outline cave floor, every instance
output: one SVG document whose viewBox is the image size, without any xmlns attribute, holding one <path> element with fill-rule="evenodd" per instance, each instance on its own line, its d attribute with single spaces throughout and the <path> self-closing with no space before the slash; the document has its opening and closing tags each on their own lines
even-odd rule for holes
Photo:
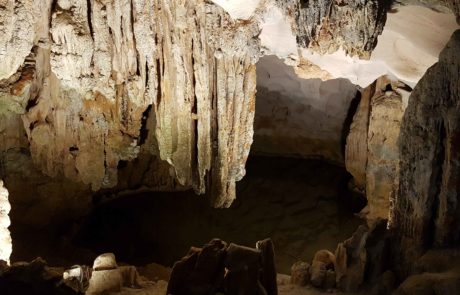
<svg viewBox="0 0 460 295">
<path fill-rule="evenodd" d="M 101 253 L 112 252 L 116 254 L 117 260 L 138 266 L 148 264 L 153 262 L 169 266 L 186 254 L 190 246 L 200 246 L 214 238 L 219 238 L 228 242 L 254 247 L 256 241 L 270 237 L 274 241 L 276 257 L 277 272 L 289 274 L 291 265 L 298 260 L 311 261 L 315 252 L 321 249 L 335 250 L 337 243 L 349 238 L 362 221 L 353 215 L 353 197 L 346 189 L 347 175 L 343 168 L 322 161 L 264 157 L 251 157 L 248 162 L 246 177 L 237 184 L 237 199 L 229 209 L 214 209 L 209 207 L 204 197 L 195 195 L 191 192 L 162 193 L 158 192 L 130 195 L 103 202 L 96 206 L 86 218 L 81 229 L 74 228 L 59 232 L 59 236 L 51 236 L 47 230 L 29 232 L 25 231 L 13 232 L 13 261 L 30 260 L 38 256 L 42 257 L 53 265 L 91 264 L 93 258 Z"/>
</svg>

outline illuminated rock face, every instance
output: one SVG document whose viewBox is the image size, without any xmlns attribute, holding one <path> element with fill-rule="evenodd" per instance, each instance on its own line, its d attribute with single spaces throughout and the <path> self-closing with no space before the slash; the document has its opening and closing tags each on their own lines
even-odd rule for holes
<svg viewBox="0 0 460 295">
<path fill-rule="evenodd" d="M 347 78 L 353 83 L 359 85 L 364 88 L 371 84 L 380 76 L 389 75 L 405 83 L 413 88 L 421 78 L 428 68 L 437 62 L 439 54 L 453 33 L 458 27 L 454 15 L 447 10 L 440 11 L 421 6 L 397 6 L 388 13 L 386 24 L 375 48 L 372 52 L 369 60 L 357 59 L 346 55 L 344 50 L 340 50 L 321 55 L 310 50 L 302 50 L 301 55 L 304 59 L 310 60 L 314 64 L 329 72 L 334 78 Z"/>
<path fill-rule="evenodd" d="M 284 57 L 295 54 L 297 46 L 307 47 L 318 52 L 333 50 L 341 46 L 348 48 L 350 53 L 365 57 L 371 51 L 383 26 L 386 14 L 380 1 L 374 0 L 363 6 L 356 1 L 344 6 L 331 1 L 322 1 L 306 6 L 299 1 L 246 1 L 243 8 L 240 1 L 192 1 L 139 0 L 127 1 L 39 0 L 33 1 L 9 1 L 0 7 L 2 18 L 0 52 L 0 116 L 2 135 L 8 140 L 1 149 L 24 147 L 29 149 L 36 166 L 48 176 L 62 176 L 89 185 L 95 190 L 114 187 L 118 183 L 119 163 L 133 160 L 150 152 L 158 163 L 155 179 L 170 179 L 159 185 L 169 190 L 192 188 L 199 194 L 207 192 L 212 206 L 227 207 L 235 197 L 235 182 L 244 177 L 246 160 L 252 143 L 256 85 L 256 63 L 261 53 L 274 53 Z M 11 132 L 24 128 L 27 135 L 25 143 L 21 132 Z M 323 19 L 329 6 L 333 12 L 329 18 Z M 352 20 L 337 29 L 347 15 Z M 290 43 L 287 48 L 281 48 L 279 41 Z M 310 31 L 319 24 L 322 30 Z M 367 25 L 357 27 L 361 21 Z M 300 14 L 293 14 L 299 8 Z"/>
<path fill-rule="evenodd" d="M 1 51 L 3 62 L 12 68 L 0 78 L 6 78 L 2 94 L 7 102 L 5 113 L 21 113 L 34 163 L 49 176 L 65 175 L 69 179 L 90 184 L 94 190 L 116 186 L 119 161 L 136 159 L 143 142 L 151 144 L 150 150 L 171 166 L 168 177 L 177 179 L 178 186 L 194 188 L 197 193 L 211 192 L 211 203 L 215 206 L 228 206 L 233 199 L 235 182 L 243 177 L 245 163 L 252 140 L 256 75 L 255 66 L 259 53 L 257 24 L 251 23 L 241 26 L 235 22 L 218 6 L 200 1 L 139 1 L 117 1 L 57 1 L 55 7 L 40 1 L 29 5 L 11 4 L 12 8 L 30 15 L 31 27 L 21 27 L 21 34 L 28 34 L 28 38 L 19 39 L 21 46 L 6 42 L 8 48 L 27 48 L 30 64 L 19 69 L 18 75 L 9 76 L 19 67 L 15 60 L 22 56 L 11 50 Z M 148 120 L 153 127 L 141 135 Z M 20 91 L 24 88 L 35 90 L 24 94 Z M 17 34 L 12 26 L 3 28 Z M 26 68 L 31 72 L 28 76 L 23 75 Z"/>
<path fill-rule="evenodd" d="M 408 91 L 398 88 L 398 83 L 393 82 L 386 77 L 381 77 L 373 84 L 362 91 L 361 100 L 353 120 L 347 140 L 345 155 L 346 168 L 354 176 L 354 184 L 360 191 L 365 191 L 369 206 L 363 211 L 369 221 L 377 218 L 388 219 L 390 208 L 390 198 L 395 195 L 398 183 L 399 167 L 399 153 L 398 144 L 402 119 L 407 102 Z"/>
<path fill-rule="evenodd" d="M 298 66 L 295 72 L 300 76 L 325 80 L 335 76 L 320 69 L 307 60 L 313 54 L 328 54 L 340 49 L 355 57 L 368 58 L 377 43 L 377 37 L 382 31 L 387 17 L 388 1 L 379 0 L 365 1 L 300 0 L 264 1 L 144 0 L 122 1 L 46 0 L 10 1 L 0 6 L 0 132 L 5 141 L 0 142 L 2 150 L 21 147 L 29 150 L 36 167 L 48 176 L 62 176 L 91 186 L 93 190 L 112 188 L 127 179 L 119 179 L 121 163 L 155 159 L 153 186 L 167 190 L 192 188 L 201 195 L 207 192 L 210 203 L 217 207 L 228 207 L 235 197 L 235 183 L 245 175 L 245 164 L 253 139 L 256 85 L 256 63 L 262 54 L 274 54 L 285 59 L 285 63 Z M 351 85 L 343 80 L 335 80 L 325 84 L 313 82 L 314 91 L 321 92 L 296 105 L 318 107 L 319 111 L 313 116 L 306 112 L 307 119 L 299 119 L 303 114 L 296 116 L 292 125 L 324 122 L 316 119 L 322 113 L 332 118 L 303 141 L 317 144 L 303 154 L 314 154 L 323 149 L 326 158 L 341 161 L 341 152 L 337 144 L 340 124 L 353 90 Z M 335 94 L 328 90 L 346 93 L 342 98 L 332 102 Z"/>
<path fill-rule="evenodd" d="M 12 252 L 12 242 L 10 234 L 8 228 L 10 224 L 9 213 L 11 208 L 10 204 L 8 200 L 8 193 L 7 189 L 3 185 L 3 181 L 0 180 L 0 259 L 9 263 L 10 259 L 10 256 Z"/>
</svg>

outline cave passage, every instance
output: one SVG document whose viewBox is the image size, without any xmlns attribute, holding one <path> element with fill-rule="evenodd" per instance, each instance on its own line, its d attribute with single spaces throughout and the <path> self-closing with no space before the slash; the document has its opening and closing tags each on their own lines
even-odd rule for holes
<svg viewBox="0 0 460 295">
<path fill-rule="evenodd" d="M 256 241 L 269 237 L 273 239 L 275 246 L 277 267 L 279 273 L 289 273 L 291 264 L 300 259 L 310 260 L 317 250 L 326 249 L 333 251 L 338 243 L 350 237 L 361 221 L 352 214 L 362 208 L 363 204 L 345 189 L 348 177 L 344 168 L 316 160 L 305 160 L 286 158 L 252 157 L 248 161 L 246 177 L 237 185 L 237 199 L 229 209 L 216 209 L 210 208 L 204 197 L 194 195 L 193 192 L 153 193 L 124 196 L 98 205 L 88 217 L 77 237 L 77 243 L 97 253 L 112 252 L 122 261 L 136 265 L 143 265 L 153 262 L 169 266 L 186 254 L 190 246 L 200 246 L 214 238 L 220 238 L 226 241 L 254 247 Z"/>
</svg>

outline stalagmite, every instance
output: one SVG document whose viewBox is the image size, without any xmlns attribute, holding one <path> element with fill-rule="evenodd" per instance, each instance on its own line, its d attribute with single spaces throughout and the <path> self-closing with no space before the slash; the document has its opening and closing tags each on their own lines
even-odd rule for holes
<svg viewBox="0 0 460 295">
<path fill-rule="evenodd" d="M 0 180 L 0 260 L 6 261 L 9 265 L 10 260 L 10 256 L 12 252 L 12 240 L 8 228 L 10 225 L 9 213 L 11 209 L 11 206 L 8 200 L 8 193 L 7 189 L 3 186 L 3 181 Z"/>
</svg>

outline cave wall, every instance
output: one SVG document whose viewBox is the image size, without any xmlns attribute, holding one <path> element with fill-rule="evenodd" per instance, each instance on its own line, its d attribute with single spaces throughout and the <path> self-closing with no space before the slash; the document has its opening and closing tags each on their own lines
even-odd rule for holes
<svg viewBox="0 0 460 295">
<path fill-rule="evenodd" d="M 25 3 L 11 1 L 4 7 L 6 20 L 1 28 L 9 33 L 2 59 L 3 96 L 7 104 L 4 113 L 14 111 L 21 114 L 34 162 L 47 176 L 65 175 L 69 179 L 91 185 L 93 190 L 114 187 L 117 183 L 119 160 L 128 161 L 137 157 L 140 149 L 141 135 L 144 113 L 150 105 L 153 110 L 154 126 L 145 137 L 155 137 L 153 150 L 174 169 L 164 169 L 170 178 L 176 178 L 179 186 L 192 187 L 201 194 L 208 186 L 215 206 L 226 206 L 234 197 L 234 182 L 244 176 L 244 165 L 252 139 L 252 126 L 255 92 L 255 62 L 258 56 L 257 26 L 251 23 L 239 27 L 220 7 L 200 1 L 114 1 L 57 1 L 53 7 L 50 2 Z M 27 15 L 28 26 L 21 26 L 14 22 L 14 10 Z M 27 55 L 27 60 L 21 65 L 16 61 L 22 55 Z M 13 52 L 12 48 L 24 49 L 24 53 Z M 24 38 L 10 38 L 20 33 Z"/>
<path fill-rule="evenodd" d="M 275 56 L 266 56 L 261 58 L 257 64 L 257 98 L 254 129 L 255 129 L 252 151 L 259 154 L 300 157 L 305 158 L 321 158 L 338 163 L 343 163 L 342 140 L 342 134 L 350 105 L 356 94 L 358 88 L 345 79 L 332 79 L 324 81 L 318 78 L 306 79 L 299 77 L 292 67 L 286 65 Z"/>
<path fill-rule="evenodd" d="M 433 247 L 448 247 L 460 244 L 460 218 L 458 202 L 458 193 L 460 189 L 459 168 L 460 158 L 460 111 L 459 107 L 460 95 L 459 75 L 460 71 L 460 30 L 457 30 L 441 54 L 439 62 L 430 68 L 414 90 L 410 97 L 408 107 L 402 121 L 399 145 L 400 161 L 399 189 L 394 199 L 394 207 L 392 219 L 392 227 L 396 229 L 400 237 L 400 252 L 399 258 L 410 265 L 426 250 Z"/>
<path fill-rule="evenodd" d="M 429 67 L 437 62 L 439 54 L 454 31 L 458 29 L 459 25 L 454 14 L 447 8 L 442 9 L 437 5 L 427 5 L 426 1 L 419 2 L 415 1 L 395 1 L 392 8 L 388 13 L 386 22 L 377 44 L 367 60 L 352 58 L 346 55 L 346 51 L 342 49 L 331 53 L 322 54 L 309 50 L 301 50 L 300 56 L 326 71 L 336 78 L 343 77 L 364 88 L 371 84 L 378 78 L 384 75 L 388 75 L 403 82 L 413 88 L 421 78 Z M 407 2 L 412 5 L 402 5 Z"/>
<path fill-rule="evenodd" d="M 38 171 L 48 177 L 83 183 L 78 190 L 121 189 L 125 187 L 135 190 L 147 185 L 148 189 L 179 190 L 190 188 L 201 194 L 208 192 L 208 199 L 214 207 L 227 207 L 235 197 L 235 183 L 245 175 L 244 165 L 252 142 L 255 105 L 256 63 L 262 53 L 270 52 L 270 36 L 279 41 L 270 29 L 270 20 L 279 21 L 290 39 L 290 55 L 298 45 L 313 51 L 333 50 L 341 46 L 349 48 L 350 54 L 365 56 L 374 48 L 375 38 L 382 30 L 386 14 L 380 1 L 374 0 L 363 6 L 358 0 L 343 6 L 331 1 L 318 1 L 315 5 L 305 6 L 299 0 L 259 2 L 254 0 L 244 6 L 239 2 L 181 1 L 148 0 L 118 1 L 49 0 L 19 1 L 6 0 L 1 6 L 0 73 L 0 122 L 2 155 L 16 151 L 30 157 Z M 311 31 L 317 24 L 324 28 L 320 33 Z M 349 25 L 343 24 L 344 17 L 352 20 Z M 363 20 L 368 26 L 355 26 Z M 22 182 L 8 178 L 10 184 Z M 265 32 L 264 43 L 258 35 Z M 2 175 L 10 174 L 3 168 Z M 330 8 L 332 15 L 324 14 Z"/>
</svg>

